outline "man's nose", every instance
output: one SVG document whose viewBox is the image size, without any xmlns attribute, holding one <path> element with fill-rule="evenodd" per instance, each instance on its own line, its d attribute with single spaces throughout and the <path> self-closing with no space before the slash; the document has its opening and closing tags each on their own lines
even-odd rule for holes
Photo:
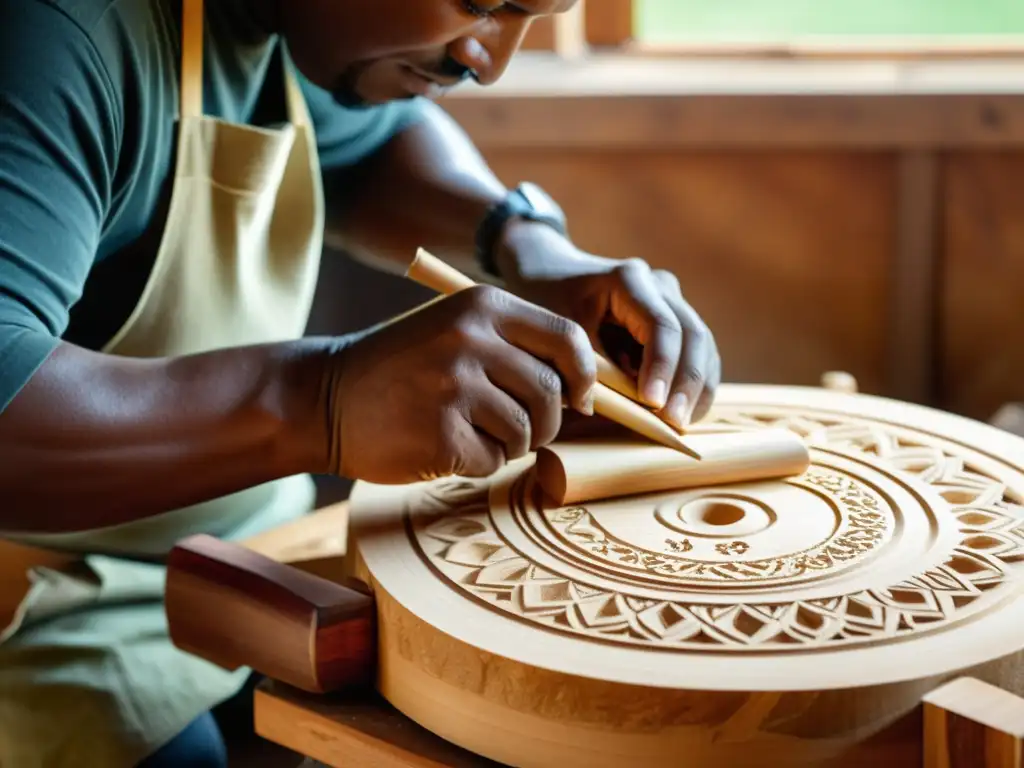
<svg viewBox="0 0 1024 768">
<path fill-rule="evenodd" d="M 488 19 L 475 27 L 473 31 L 453 43 L 448 54 L 455 61 L 472 71 L 473 77 L 482 85 L 490 85 L 497 81 L 504 73 L 512 57 L 521 46 L 531 19 L 523 17 L 504 17 L 500 19 L 494 18 Z"/>
</svg>

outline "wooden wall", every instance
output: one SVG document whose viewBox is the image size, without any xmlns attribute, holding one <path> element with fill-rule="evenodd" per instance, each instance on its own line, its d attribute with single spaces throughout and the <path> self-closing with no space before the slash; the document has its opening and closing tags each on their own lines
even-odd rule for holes
<svg viewBox="0 0 1024 768">
<path fill-rule="evenodd" d="M 745 92 L 708 93 L 712 73 L 651 76 L 660 92 L 632 93 L 624 75 L 601 89 L 575 66 L 531 90 L 528 75 L 513 75 L 505 91 L 454 98 L 446 104 L 508 185 L 530 179 L 547 188 L 566 207 L 573 235 L 581 246 L 609 256 L 640 256 L 679 275 L 686 296 L 708 321 L 722 349 L 725 379 L 729 381 L 816 384 L 823 370 L 844 369 L 856 375 L 863 391 L 929 404 L 985 420 L 1005 401 L 1024 399 L 1024 104 L 1020 95 L 966 84 L 948 94 L 932 88 L 905 94 L 840 82 L 826 95 L 799 95 L 788 81 Z M 331 329 L 361 326 L 427 297 L 419 289 L 342 260 L 330 260 L 330 308 L 318 310 L 317 328 Z M 699 94 L 674 93 L 678 82 L 697 83 Z M 734 65 L 722 64 L 731 77 L 740 77 Z"/>
<path fill-rule="evenodd" d="M 944 154 L 937 165 L 941 182 L 935 221 L 934 264 L 911 275 L 924 302 L 907 286 L 908 302 L 898 300 L 896 276 L 901 246 L 900 155 L 894 151 L 734 150 L 577 150 L 492 148 L 486 155 L 506 184 L 529 178 L 549 189 L 566 208 L 574 238 L 582 247 L 611 256 L 638 255 L 677 274 L 688 299 L 709 323 L 722 352 L 726 380 L 816 385 L 823 370 L 842 369 L 854 374 L 865 391 L 931 404 L 976 418 L 987 419 L 1007 400 L 1024 400 L 1024 151 L 964 151 Z M 921 322 L 934 327 L 897 348 L 893 336 L 900 317 L 927 311 Z M 916 376 L 907 370 L 915 357 L 925 359 L 927 378 L 917 387 L 900 383 Z M 934 345 L 932 350 L 914 349 L 913 344 Z"/>
<path fill-rule="evenodd" d="M 1008 400 L 1024 401 L 1024 151 L 961 152 L 947 157 L 944 164 L 945 180 L 941 306 L 941 355 L 942 405 L 957 412 L 985 416 Z"/>
<path fill-rule="evenodd" d="M 816 384 L 824 369 L 843 368 L 855 374 L 866 389 L 877 391 L 885 385 L 887 276 L 894 239 L 892 160 L 881 154 L 745 151 L 637 150 L 493 150 L 487 155 L 498 174 L 510 185 L 521 179 L 535 180 L 551 192 L 566 209 L 575 242 L 587 249 L 608 256 L 641 256 L 655 266 L 671 270 L 680 278 L 684 294 L 714 331 L 723 356 L 723 376 L 729 380 Z"/>
</svg>

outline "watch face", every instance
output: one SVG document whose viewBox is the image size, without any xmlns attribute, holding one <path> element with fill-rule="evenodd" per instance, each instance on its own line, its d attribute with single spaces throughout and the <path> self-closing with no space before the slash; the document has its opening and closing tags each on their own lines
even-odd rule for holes
<svg viewBox="0 0 1024 768">
<path fill-rule="evenodd" d="M 519 185 L 519 190 L 528 201 L 538 214 L 555 219 L 564 224 L 564 213 L 558 204 L 543 190 L 538 186 L 530 182 L 525 182 Z"/>
</svg>

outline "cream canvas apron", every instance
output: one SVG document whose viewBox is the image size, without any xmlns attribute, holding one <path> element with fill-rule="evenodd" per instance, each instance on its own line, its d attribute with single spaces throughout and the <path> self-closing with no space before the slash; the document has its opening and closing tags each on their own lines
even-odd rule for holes
<svg viewBox="0 0 1024 768">
<path fill-rule="evenodd" d="M 169 640 L 163 604 L 165 571 L 160 560 L 179 538 L 201 531 L 236 541 L 306 514 L 315 504 L 312 478 L 300 475 L 127 525 L 67 535 L 7 537 L 0 545 L 0 580 L 28 579 L 30 585 L 9 626 L 0 626 L 0 768 L 131 768 L 208 709 L 236 693 L 249 673 L 246 669 L 230 673 L 176 650 Z M 109 354 L 136 357 L 177 356 L 223 348 L 298 338 L 304 333 L 314 295 L 323 238 L 323 197 L 315 137 L 299 86 L 285 66 L 288 122 L 278 130 L 232 124 L 202 115 L 203 0 L 183 0 L 179 141 L 171 202 L 163 236 L 148 283 L 131 317 L 103 350 Z M 13 566 L 22 543 L 46 549 L 40 558 Z"/>
</svg>

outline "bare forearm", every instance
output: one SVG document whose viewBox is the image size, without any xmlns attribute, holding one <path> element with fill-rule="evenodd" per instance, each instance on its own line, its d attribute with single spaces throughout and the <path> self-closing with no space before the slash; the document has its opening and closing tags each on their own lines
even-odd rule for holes
<svg viewBox="0 0 1024 768">
<path fill-rule="evenodd" d="M 174 359 L 135 360 L 97 354 L 66 344 L 60 346 L 0 416 L 0 529 L 22 533 L 82 530 L 122 523 L 195 503 L 292 474 L 322 470 L 324 424 L 319 419 L 322 354 L 314 341 L 219 351 Z"/>
<path fill-rule="evenodd" d="M 504 198 L 506 189 L 490 169 L 465 132 L 440 108 L 428 110 L 426 119 L 398 135 L 368 161 L 360 174 L 360 189 L 355 201 L 336 222 L 339 242 L 355 256 L 393 271 L 405 270 L 418 247 L 425 247 L 466 273 L 480 275 L 474 258 L 476 230 L 489 208 Z"/>
</svg>

